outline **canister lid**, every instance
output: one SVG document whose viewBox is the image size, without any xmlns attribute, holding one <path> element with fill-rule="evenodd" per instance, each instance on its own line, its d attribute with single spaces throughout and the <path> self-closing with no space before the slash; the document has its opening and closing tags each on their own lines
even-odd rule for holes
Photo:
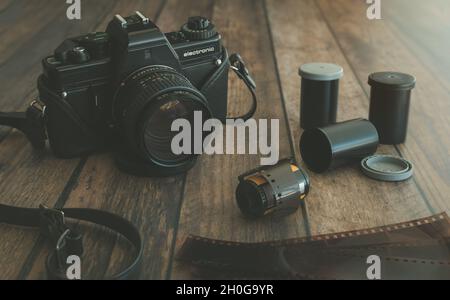
<svg viewBox="0 0 450 300">
<path fill-rule="evenodd" d="M 340 79 L 343 75 L 343 69 L 340 65 L 325 63 L 309 63 L 301 66 L 299 70 L 299 74 L 302 78 L 311 80 L 320 81 L 331 81 Z"/>
<path fill-rule="evenodd" d="M 373 155 L 375 156 L 368 157 L 362 160 L 361 165 L 363 173 L 367 176 L 374 179 L 382 181 L 394 182 L 398 182 L 407 180 L 413 176 L 413 167 L 412 163 L 402 158 L 393 156 L 383 155 Z"/>
<path fill-rule="evenodd" d="M 396 72 L 378 72 L 370 75 L 368 82 L 372 87 L 376 87 L 392 89 L 404 89 L 406 90 L 414 88 L 416 83 L 416 78 L 413 76 L 408 74 Z"/>
</svg>

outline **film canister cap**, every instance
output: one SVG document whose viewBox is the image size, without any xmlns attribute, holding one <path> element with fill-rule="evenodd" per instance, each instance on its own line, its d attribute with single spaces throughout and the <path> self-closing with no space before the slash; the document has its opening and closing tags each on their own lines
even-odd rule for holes
<svg viewBox="0 0 450 300">
<path fill-rule="evenodd" d="M 412 163 L 402 158 L 393 156 L 383 155 L 375 155 L 366 158 L 362 160 L 361 165 L 363 173 L 367 176 L 373 179 L 382 181 L 393 182 L 399 182 L 407 180 L 413 176 L 413 167 Z"/>
<path fill-rule="evenodd" d="M 369 85 L 373 87 L 393 89 L 404 90 L 410 90 L 414 88 L 416 83 L 416 78 L 413 76 L 408 74 L 396 72 L 377 72 L 379 73 L 374 73 L 369 76 L 369 82 L 368 80 Z"/>
<path fill-rule="evenodd" d="M 299 74 L 302 78 L 317 81 L 331 81 L 341 79 L 343 76 L 343 68 L 338 65 L 326 63 L 309 63 L 301 66 L 299 70 Z"/>
</svg>

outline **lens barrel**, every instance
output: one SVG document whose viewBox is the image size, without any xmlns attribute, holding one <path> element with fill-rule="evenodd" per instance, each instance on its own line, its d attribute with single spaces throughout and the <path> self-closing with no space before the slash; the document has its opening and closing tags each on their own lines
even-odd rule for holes
<svg viewBox="0 0 450 300">
<path fill-rule="evenodd" d="M 278 216 L 284 216 L 292 213 L 296 211 L 300 205 L 301 201 L 306 197 L 309 192 L 310 186 L 309 176 L 299 167 L 290 160 L 284 160 L 274 166 L 264 167 L 245 173 L 239 177 L 239 184 L 236 191 L 236 195 L 237 203 L 244 216 L 251 218 L 258 218 L 270 214 L 274 214 Z"/>
<path fill-rule="evenodd" d="M 178 133 L 171 131 L 171 124 L 178 119 L 185 119 L 193 123 L 194 111 L 202 111 L 204 119 L 212 117 L 206 98 L 191 84 L 187 78 L 170 67 L 162 66 L 150 66 L 135 72 L 123 81 L 116 95 L 113 107 L 113 113 L 120 131 L 125 138 L 132 151 L 131 155 L 136 155 L 142 160 L 164 168 L 181 168 L 195 159 L 196 155 L 186 154 L 177 155 L 173 153 L 171 147 L 172 138 Z"/>
</svg>

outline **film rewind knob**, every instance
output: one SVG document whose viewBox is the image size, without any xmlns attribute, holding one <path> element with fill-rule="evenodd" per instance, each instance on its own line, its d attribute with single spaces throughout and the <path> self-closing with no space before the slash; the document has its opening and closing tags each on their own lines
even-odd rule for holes
<svg viewBox="0 0 450 300">
<path fill-rule="evenodd" d="M 182 26 L 181 30 L 185 36 L 189 40 L 205 40 L 211 38 L 217 34 L 215 27 L 212 22 L 208 19 L 200 16 L 190 17 L 187 23 Z"/>
</svg>

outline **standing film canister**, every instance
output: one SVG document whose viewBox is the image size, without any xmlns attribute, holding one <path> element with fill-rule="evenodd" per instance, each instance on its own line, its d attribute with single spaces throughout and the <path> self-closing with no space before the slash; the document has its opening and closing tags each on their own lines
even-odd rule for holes
<svg viewBox="0 0 450 300">
<path fill-rule="evenodd" d="M 303 159 L 309 169 L 317 173 L 322 173 L 330 169 L 349 163 L 358 161 L 375 153 L 379 144 L 379 137 L 376 129 L 370 121 L 362 119 L 357 119 L 320 128 L 316 128 L 305 131 L 301 137 L 300 148 Z"/>
<path fill-rule="evenodd" d="M 369 117 L 370 121 L 374 124 L 378 131 L 381 144 L 394 145 L 405 143 L 407 134 L 411 95 L 411 91 L 415 87 L 416 81 L 415 77 L 407 74 L 394 72 L 380 72 L 371 74 L 368 82 L 371 87 L 370 112 Z"/>
<path fill-rule="evenodd" d="M 301 106 L 300 119 L 301 126 L 304 130 L 326 126 L 330 124 L 336 123 L 338 102 L 339 86 L 339 81 L 343 75 L 343 68 L 335 64 L 319 63 L 311 63 L 300 66 L 299 73 L 302 79 L 301 92 Z"/>
</svg>

